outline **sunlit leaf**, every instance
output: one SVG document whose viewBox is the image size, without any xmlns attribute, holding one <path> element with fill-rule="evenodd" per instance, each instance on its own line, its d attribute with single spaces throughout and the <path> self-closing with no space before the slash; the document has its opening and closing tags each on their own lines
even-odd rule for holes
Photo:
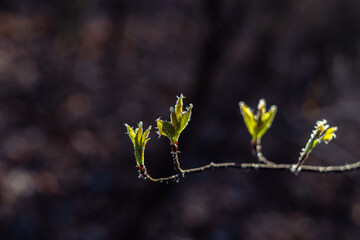
<svg viewBox="0 0 360 240">
<path fill-rule="evenodd" d="M 175 110 L 177 118 L 178 118 L 182 115 L 183 107 L 183 98 L 184 98 L 182 94 L 181 95 L 178 99 L 175 106 Z"/>
<path fill-rule="evenodd" d="M 127 129 L 127 133 L 129 136 L 132 142 L 134 143 L 135 139 L 135 132 L 133 128 L 132 128 L 127 124 L 125 124 L 125 125 Z"/>
<path fill-rule="evenodd" d="M 178 133 L 179 136 L 180 134 L 185 128 L 188 124 L 188 123 L 190 120 L 192 108 L 193 107 L 191 103 L 190 105 L 186 112 L 183 113 L 180 119 L 178 126 L 177 125 L 176 129 Z"/>
<path fill-rule="evenodd" d="M 242 115 L 246 126 L 248 130 L 252 137 L 252 141 L 255 143 L 260 141 L 262 137 L 271 126 L 273 121 L 276 114 L 276 106 L 271 106 L 270 110 L 266 113 L 266 102 L 264 99 L 260 99 L 258 106 L 258 109 L 256 115 L 255 115 L 253 110 L 247 106 L 244 102 L 240 102 L 239 104 L 241 112 Z"/>
<path fill-rule="evenodd" d="M 145 146 L 146 144 L 149 140 L 148 136 L 150 132 L 151 126 L 143 133 L 143 129 L 142 122 L 138 123 L 138 127 L 134 132 L 133 128 L 126 124 L 125 125 L 127 129 L 127 133 L 129 136 L 133 144 L 134 148 L 134 153 L 138 166 L 143 166 L 144 164 L 144 156 Z"/>
<path fill-rule="evenodd" d="M 315 126 L 315 129 L 313 130 L 309 140 L 308 141 L 305 147 L 300 154 L 300 156 L 306 155 L 310 154 L 313 149 L 320 143 L 323 142 L 327 143 L 333 139 L 336 138 L 335 132 L 336 132 L 338 128 L 336 127 L 329 127 L 326 120 L 324 119 L 325 120 L 317 121 L 317 122 Z"/>
<path fill-rule="evenodd" d="M 253 138 L 254 139 L 256 138 L 255 129 L 257 124 L 254 118 L 254 114 L 252 110 L 243 102 L 239 102 L 241 113 L 243 117 L 245 124 L 246 125 L 249 132 Z"/>
<path fill-rule="evenodd" d="M 157 121 L 157 125 L 159 135 L 161 135 L 165 136 L 169 138 L 172 144 L 177 144 L 178 140 L 179 137 L 181 133 L 189 123 L 191 115 L 192 105 L 189 106 L 186 111 L 183 112 L 183 100 L 184 96 L 181 94 L 182 95 L 178 98 L 174 108 L 170 107 L 170 122 L 159 119 Z"/>
<path fill-rule="evenodd" d="M 142 127 L 142 122 L 139 122 L 138 127 L 135 131 L 136 135 L 135 136 L 135 142 L 138 146 L 139 145 L 141 144 L 141 140 L 143 132 Z"/>
<path fill-rule="evenodd" d="M 171 107 L 170 110 L 171 114 L 170 112 L 170 119 L 173 126 L 176 126 L 178 123 L 178 118 L 175 111 L 173 107 Z"/>
<path fill-rule="evenodd" d="M 176 138 L 176 133 L 175 128 L 170 122 L 161 120 L 162 119 L 158 119 L 157 122 L 158 133 L 161 135 L 168 137 L 170 140 L 174 141 Z"/>
<path fill-rule="evenodd" d="M 323 137 L 322 138 L 322 142 L 323 140 L 326 144 L 327 143 L 333 139 L 333 138 L 337 138 L 336 137 L 335 131 L 336 132 L 338 128 L 336 127 L 330 127 L 332 128 L 328 128 L 325 133 Z"/>
<path fill-rule="evenodd" d="M 147 142 L 148 139 L 149 141 L 148 136 L 150 132 L 151 128 L 150 126 L 144 133 L 142 136 L 142 140 L 141 140 L 143 144 Z"/>
<path fill-rule="evenodd" d="M 259 131 L 257 135 L 257 139 L 261 139 L 262 137 L 271 126 L 276 114 L 277 109 L 276 106 L 272 106 L 269 111 L 264 114 L 261 118 L 260 125 L 261 126 L 258 131 Z"/>
</svg>

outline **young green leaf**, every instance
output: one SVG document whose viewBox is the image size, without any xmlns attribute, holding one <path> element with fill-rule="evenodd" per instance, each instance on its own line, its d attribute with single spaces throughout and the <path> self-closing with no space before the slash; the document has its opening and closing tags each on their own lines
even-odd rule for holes
<svg viewBox="0 0 360 240">
<path fill-rule="evenodd" d="M 330 127 L 332 128 L 328 128 L 324 134 L 322 138 L 322 141 L 326 143 L 326 144 L 332 140 L 332 139 L 336 138 L 336 136 L 335 132 L 336 132 L 338 128 L 336 127 Z"/>
<path fill-rule="evenodd" d="M 333 139 L 336 138 L 335 132 L 337 131 L 337 127 L 332 127 L 330 128 L 325 119 L 321 121 L 317 121 L 315 128 L 312 132 L 310 138 L 306 144 L 305 148 L 302 149 L 298 162 L 295 166 L 291 171 L 295 173 L 296 174 L 298 174 L 300 167 L 306 160 L 312 151 L 316 146 L 318 144 L 322 142 L 325 142 L 326 144 Z"/>
<path fill-rule="evenodd" d="M 170 110 L 171 114 L 170 112 L 170 120 L 173 126 L 174 125 L 176 126 L 178 123 L 176 112 L 175 112 L 173 107 L 171 107 Z"/>
<path fill-rule="evenodd" d="M 192 104 L 190 104 L 186 111 L 182 113 L 181 117 L 177 118 L 179 119 L 178 125 L 177 123 L 176 128 L 179 133 L 180 136 L 180 133 L 184 130 L 187 125 L 189 121 L 191 116 Z"/>
<path fill-rule="evenodd" d="M 271 126 L 273 121 L 276 114 L 276 110 L 277 110 L 276 106 L 271 106 L 270 110 L 266 113 L 266 103 L 264 99 L 260 99 L 258 106 L 258 109 L 256 115 L 254 115 L 254 111 L 250 108 L 243 102 L 239 103 L 240 108 L 245 124 L 246 125 L 248 130 L 252 137 L 252 142 L 254 143 L 258 143 L 260 142 L 262 137 L 267 131 Z"/>
<path fill-rule="evenodd" d="M 312 151 L 319 143 L 323 142 L 327 143 L 333 139 L 336 138 L 335 132 L 337 131 L 337 127 L 331 127 L 331 129 L 324 118 L 322 121 L 317 121 L 315 127 L 315 128 L 312 132 L 310 137 L 306 145 L 302 150 L 300 154 L 299 160 L 294 172 L 297 173 L 299 167 L 308 157 Z"/>
<path fill-rule="evenodd" d="M 182 114 L 183 108 L 183 100 L 184 96 L 181 94 L 176 103 L 175 108 L 176 116 L 178 117 Z"/>
<path fill-rule="evenodd" d="M 262 137 L 271 126 L 275 116 L 277 108 L 275 107 L 277 106 L 271 106 L 270 110 L 264 114 L 261 118 L 259 130 L 257 137 L 259 139 L 263 138 Z"/>
<path fill-rule="evenodd" d="M 130 138 L 133 143 L 135 142 L 135 134 L 134 129 L 125 123 L 125 125 L 127 128 L 127 134 L 128 134 Z"/>
<path fill-rule="evenodd" d="M 186 111 L 183 111 L 183 100 L 184 96 L 181 94 L 182 95 L 178 98 L 174 108 L 170 107 L 170 122 L 159 119 L 157 121 L 157 125 L 158 133 L 161 137 L 161 135 L 168 137 L 171 142 L 172 145 L 177 145 L 178 140 L 181 133 L 184 130 L 191 118 L 192 104 L 191 104 L 187 107 Z"/>
<path fill-rule="evenodd" d="M 174 142 L 176 139 L 176 130 L 172 123 L 170 122 L 159 119 L 157 121 L 158 134 L 161 135 L 168 137 L 170 140 Z"/>
<path fill-rule="evenodd" d="M 143 169 L 144 163 L 144 156 L 145 146 L 146 144 L 149 140 L 148 136 L 150 132 L 151 128 L 151 125 L 143 134 L 143 127 L 142 122 L 139 122 L 138 126 L 135 130 L 127 124 L 125 124 L 127 130 L 126 134 L 128 134 L 133 144 L 134 148 L 134 153 L 136 160 L 139 169 Z"/>
<path fill-rule="evenodd" d="M 247 106 L 244 102 L 240 102 L 239 104 L 241 112 L 242 115 L 244 120 L 245 124 L 246 125 L 249 132 L 253 138 L 253 139 L 256 138 L 255 128 L 256 126 L 256 122 L 254 116 L 253 110 Z"/>
<path fill-rule="evenodd" d="M 322 142 L 325 142 L 326 144 L 333 139 L 337 137 L 336 136 L 335 132 L 337 131 L 337 127 L 332 127 L 330 128 L 325 119 L 321 121 L 317 121 L 315 128 L 312 133 L 308 143 L 311 142 L 313 143 L 311 144 L 309 144 L 309 148 L 307 150 L 308 152 L 312 152 L 310 151 L 315 148 L 316 145 Z"/>
</svg>

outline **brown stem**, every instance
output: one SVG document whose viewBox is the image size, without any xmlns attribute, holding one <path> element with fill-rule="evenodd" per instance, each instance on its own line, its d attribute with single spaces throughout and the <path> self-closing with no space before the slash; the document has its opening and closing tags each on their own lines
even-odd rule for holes
<svg viewBox="0 0 360 240">
<path fill-rule="evenodd" d="M 177 145 L 173 145 L 175 151 L 172 151 L 174 163 L 178 171 L 176 174 L 167 177 L 161 178 L 152 178 L 148 173 L 144 164 L 140 170 L 140 177 L 142 177 L 146 180 L 153 182 L 165 183 L 174 182 L 178 182 L 181 177 L 214 169 L 234 168 L 242 170 L 286 170 L 296 174 L 301 171 L 306 172 L 319 173 L 323 174 L 328 173 L 341 173 L 360 169 L 360 161 L 350 164 L 341 165 L 337 166 L 321 166 L 303 165 L 303 164 L 310 154 L 302 154 L 296 164 L 278 164 L 273 162 L 269 160 L 262 154 L 261 150 L 262 146 L 259 142 L 255 143 L 252 143 L 252 148 L 256 155 L 258 159 L 261 163 L 238 163 L 232 162 L 220 163 L 216 163 L 212 162 L 208 164 L 201 167 L 188 169 L 181 169 L 178 154 L 179 153 Z"/>
<path fill-rule="evenodd" d="M 259 141 L 253 142 L 252 140 L 251 145 L 252 151 L 254 155 L 256 155 L 257 158 L 259 162 L 264 163 L 269 165 L 271 164 L 275 164 L 275 163 L 269 160 L 263 155 L 261 149 L 262 151 L 262 146 L 260 142 Z"/>
<path fill-rule="evenodd" d="M 176 172 L 177 170 L 177 175 L 184 176 L 184 170 L 181 168 L 178 155 L 181 152 L 177 150 L 179 149 L 177 147 L 176 150 L 171 152 L 171 153 L 173 156 L 173 160 L 175 167 Z"/>
<path fill-rule="evenodd" d="M 297 163 L 293 169 L 292 168 L 292 172 L 293 172 L 297 175 L 298 175 L 302 168 L 299 167 L 304 163 L 305 163 L 305 162 L 309 155 L 309 153 L 307 153 L 303 152 L 305 153 L 301 154 Z"/>
<path fill-rule="evenodd" d="M 201 167 L 183 170 L 182 175 L 184 176 L 202 172 L 214 169 L 234 168 L 242 170 L 258 170 L 256 171 L 265 170 L 287 170 L 293 172 L 297 165 L 298 164 L 275 164 L 253 163 L 237 163 L 233 162 L 221 163 L 214 163 L 212 162 L 209 164 Z M 321 173 L 321 174 L 330 173 L 340 173 L 352 171 L 360 169 L 360 161 L 354 163 L 337 166 L 320 166 L 302 165 L 298 167 L 304 172 Z M 153 182 L 168 183 L 168 182 L 177 181 L 181 175 L 177 174 L 168 177 L 162 178 L 152 178 L 145 170 L 144 174 L 145 178 Z"/>
</svg>

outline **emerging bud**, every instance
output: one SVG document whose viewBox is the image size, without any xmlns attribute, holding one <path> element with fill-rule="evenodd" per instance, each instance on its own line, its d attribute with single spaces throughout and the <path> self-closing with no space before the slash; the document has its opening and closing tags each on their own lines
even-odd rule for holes
<svg viewBox="0 0 360 240">
<path fill-rule="evenodd" d="M 139 122 L 138 126 L 135 130 L 127 124 L 125 124 L 125 125 L 127 129 L 127 133 L 129 136 L 133 144 L 134 148 L 134 153 L 138 167 L 140 171 L 143 171 L 144 167 L 144 156 L 145 146 L 149 139 L 148 136 L 150 132 L 151 128 L 151 125 L 143 134 L 143 129 L 142 122 Z"/>
<path fill-rule="evenodd" d="M 267 131 L 271 126 L 273 121 L 276 114 L 277 108 L 275 105 L 271 106 L 269 111 L 266 111 L 266 102 L 264 99 L 260 99 L 258 106 L 258 109 L 256 115 L 254 115 L 254 111 L 250 108 L 243 102 L 239 103 L 240 110 L 248 130 L 252 137 L 252 141 L 255 145 L 256 144 L 260 143 L 262 137 Z"/>
<path fill-rule="evenodd" d="M 317 122 L 313 131 L 305 147 L 305 148 L 302 149 L 298 162 L 295 166 L 291 171 L 295 173 L 296 174 L 298 174 L 301 165 L 305 162 L 309 155 L 316 146 L 318 144 L 322 142 L 325 142 L 326 144 L 336 137 L 335 131 L 336 132 L 338 128 L 336 127 L 330 127 L 325 119 L 322 120 Z"/>
<path fill-rule="evenodd" d="M 172 106 L 170 109 L 170 122 L 159 119 L 157 119 L 157 127 L 159 136 L 163 135 L 164 136 L 168 137 L 170 141 L 172 146 L 176 146 L 177 149 L 178 140 L 181 133 L 185 128 L 189 122 L 190 120 L 192 108 L 192 104 L 188 105 L 190 106 L 186 108 L 186 111 L 183 111 L 183 99 L 184 97 L 181 93 L 181 95 L 178 99 L 174 108 Z"/>
</svg>

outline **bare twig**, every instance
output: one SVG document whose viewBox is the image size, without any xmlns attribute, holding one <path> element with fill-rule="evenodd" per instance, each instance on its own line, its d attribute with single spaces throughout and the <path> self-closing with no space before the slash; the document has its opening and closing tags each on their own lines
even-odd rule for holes
<svg viewBox="0 0 360 240">
<path fill-rule="evenodd" d="M 233 162 L 221 163 L 215 163 L 211 162 L 211 163 L 198 168 L 194 168 L 183 170 L 182 175 L 183 176 L 189 175 L 214 169 L 234 168 L 242 170 L 246 170 L 267 171 L 269 170 L 274 171 L 279 170 L 277 171 L 287 170 L 293 173 L 297 166 L 297 164 L 278 164 L 274 163 L 270 164 L 260 163 L 237 163 Z M 301 165 L 298 170 L 305 172 L 319 173 L 323 174 L 328 173 L 339 173 L 348 172 L 360 169 L 360 161 L 354 163 L 336 166 L 319 166 L 305 165 Z M 153 178 L 149 175 L 146 170 L 143 173 L 144 178 L 153 182 L 168 183 L 168 182 L 177 181 L 181 175 L 177 174 L 168 177 L 162 178 Z"/>
<path fill-rule="evenodd" d="M 309 155 L 309 153 L 303 152 L 300 156 L 298 161 L 294 168 L 292 170 L 297 176 L 300 170 L 301 172 L 301 170 L 300 166 L 306 161 Z"/>
<path fill-rule="evenodd" d="M 173 157 L 173 161 L 175 168 L 176 172 L 177 170 L 177 175 L 181 175 L 180 176 L 184 177 L 184 170 L 181 168 L 178 155 L 181 152 L 177 150 L 179 149 L 177 147 L 175 150 L 171 152 L 171 153 Z"/>
<path fill-rule="evenodd" d="M 262 145 L 259 143 L 258 142 L 254 143 L 252 141 L 252 151 L 254 155 L 256 155 L 257 158 L 259 162 L 264 163 L 268 165 L 272 164 L 276 164 L 275 163 L 269 160 L 263 155 L 261 151 L 262 149 Z"/>
</svg>

